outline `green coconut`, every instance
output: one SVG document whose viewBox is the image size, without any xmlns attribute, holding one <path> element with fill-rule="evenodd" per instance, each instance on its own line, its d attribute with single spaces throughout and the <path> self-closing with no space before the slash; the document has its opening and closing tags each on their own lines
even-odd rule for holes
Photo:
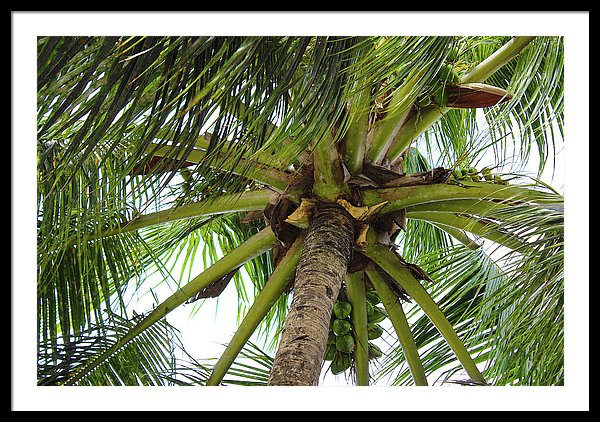
<svg viewBox="0 0 600 422">
<path fill-rule="evenodd" d="M 493 180 L 493 176 L 491 171 L 492 170 L 487 167 L 484 167 L 481 172 L 482 172 L 483 178 L 487 181 L 491 181 Z"/>
<path fill-rule="evenodd" d="M 380 325 L 376 324 L 372 324 L 368 326 L 368 338 L 369 340 L 373 340 L 378 338 L 382 336 L 384 330 L 383 329 Z"/>
<path fill-rule="evenodd" d="M 373 343 L 369 342 L 368 347 L 368 355 L 369 359 L 376 359 L 380 358 L 383 354 L 381 350 L 378 346 Z"/>
<path fill-rule="evenodd" d="M 335 345 L 338 350 L 343 353 L 349 353 L 353 351 L 355 344 L 353 336 L 351 334 L 348 334 L 337 337 Z"/>
<path fill-rule="evenodd" d="M 375 290 L 371 290 L 367 292 L 366 293 L 366 298 L 371 304 L 376 305 L 380 303 L 381 302 L 380 298 L 378 294 Z"/>
<path fill-rule="evenodd" d="M 334 343 L 331 343 L 327 345 L 324 357 L 325 362 L 326 361 L 331 361 L 335 358 L 337 351 L 337 349 Z"/>
<path fill-rule="evenodd" d="M 387 315 L 383 309 L 379 307 L 375 306 L 372 315 L 367 317 L 367 320 L 368 324 L 375 324 L 380 322 L 387 318 Z"/>
<path fill-rule="evenodd" d="M 493 177 L 494 183 L 500 184 L 502 185 L 506 185 L 510 184 L 506 180 L 502 179 L 502 177 L 498 175 L 494 175 Z"/>
<path fill-rule="evenodd" d="M 434 92 L 433 97 L 433 101 L 437 106 L 442 107 L 446 107 L 446 106 L 448 102 L 448 92 L 445 86 L 440 89 L 438 89 Z"/>
<path fill-rule="evenodd" d="M 447 84 L 456 84 L 460 83 L 460 77 L 456 71 L 453 66 L 445 62 L 440 68 L 437 75 L 438 79 L 442 81 Z"/>
<path fill-rule="evenodd" d="M 351 367 L 352 361 L 350 356 L 346 354 L 339 354 L 332 360 L 331 367 L 331 372 L 335 375 L 339 374 L 345 371 Z"/>
<path fill-rule="evenodd" d="M 345 301 L 338 301 L 334 304 L 333 309 L 334 315 L 339 319 L 343 319 L 348 318 L 351 312 L 352 308 L 351 304 Z"/>
<path fill-rule="evenodd" d="M 351 329 L 351 325 L 349 321 L 342 319 L 337 319 L 333 321 L 332 326 L 333 333 L 337 336 L 341 336 L 345 335 L 349 333 Z"/>
</svg>

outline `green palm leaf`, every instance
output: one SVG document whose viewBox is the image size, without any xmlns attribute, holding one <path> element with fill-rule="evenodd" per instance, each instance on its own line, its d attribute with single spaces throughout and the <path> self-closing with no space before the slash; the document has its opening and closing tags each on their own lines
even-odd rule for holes
<svg viewBox="0 0 600 422">
<path fill-rule="evenodd" d="M 241 386 L 266 386 L 274 358 L 253 342 L 248 342 L 243 348 L 227 373 L 229 377 L 222 380 L 220 385 Z M 205 385 L 210 375 L 213 371 L 214 367 L 210 360 L 198 360 L 188 355 L 187 361 L 182 364 L 176 379 L 173 380 L 181 385 Z"/>
<path fill-rule="evenodd" d="M 177 330 L 163 320 L 104 361 L 95 371 L 78 381 L 77 385 L 114 385 L 119 386 L 130 385 L 172 385 L 170 379 L 177 372 L 175 347 L 182 348 Z M 108 323 L 101 325 L 92 325 L 87 331 L 66 339 L 62 344 L 52 344 L 52 342 L 38 343 L 38 385 L 60 385 L 65 383 L 87 363 L 105 351 L 120 337 L 141 319 L 143 315 L 134 315 L 131 320 L 112 313 L 108 319 Z"/>
</svg>

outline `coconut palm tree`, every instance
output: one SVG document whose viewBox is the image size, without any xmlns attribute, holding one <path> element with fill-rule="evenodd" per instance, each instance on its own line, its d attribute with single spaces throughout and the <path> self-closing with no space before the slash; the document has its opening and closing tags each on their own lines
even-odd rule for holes
<svg viewBox="0 0 600 422">
<path fill-rule="evenodd" d="M 563 81 L 563 45 L 561 37 L 324 37 L 90 37 L 39 37 L 38 42 L 38 384 L 83 385 L 225 384 L 227 374 L 239 374 L 251 384 L 317 385 L 324 371 L 345 375 L 358 386 L 384 380 L 393 385 L 426 385 L 433 374 L 468 385 L 558 385 L 563 384 L 563 197 L 537 178 L 554 154 L 556 139 L 562 135 Z M 182 348 L 177 331 L 166 322 L 165 315 L 184 304 L 211 301 L 232 283 L 245 299 L 239 327 L 214 365 L 191 358 L 182 366 L 174 351 Z M 151 312 L 129 316 L 126 292 L 146 288 L 151 275 L 168 279 L 187 272 L 194 260 L 203 262 L 206 268 L 167 297 L 158 297 Z M 273 357 L 250 340 L 258 333 L 275 352 Z M 522 173 L 530 160 L 539 162 L 537 175 Z"/>
</svg>

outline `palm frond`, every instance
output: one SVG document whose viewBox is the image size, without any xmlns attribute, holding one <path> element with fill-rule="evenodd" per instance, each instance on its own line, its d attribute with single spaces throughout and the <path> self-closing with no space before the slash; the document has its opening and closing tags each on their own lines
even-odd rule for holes
<svg viewBox="0 0 600 422">
<path fill-rule="evenodd" d="M 435 282 L 427 288 L 433 298 L 464 341 L 468 351 L 478 361 L 480 340 L 474 335 L 476 325 L 474 321 L 474 314 L 477 310 L 477 305 L 484 293 L 482 284 L 497 279 L 502 273 L 483 251 L 471 251 L 461 246 L 451 246 L 443 256 L 436 254 L 429 260 L 424 258 L 421 264 Z M 446 343 L 440 340 L 438 333 L 431 321 L 420 311 L 415 304 L 407 308 L 407 317 L 413 321 L 411 327 L 425 371 L 430 377 L 437 373 L 440 379 L 446 379 L 462 369 Z M 378 377 L 392 377 L 394 384 L 404 385 L 412 379 L 407 367 L 403 366 L 404 356 L 400 349 L 391 349 Z"/>
<path fill-rule="evenodd" d="M 61 168 L 71 161 L 83 162 L 89 154 L 102 148 L 106 154 L 118 154 L 123 157 L 122 176 L 154 157 L 147 152 L 149 147 L 176 145 L 177 160 L 164 167 L 173 172 L 193 149 L 195 141 L 206 131 L 211 132 L 210 141 L 200 170 L 213 186 L 239 190 L 239 180 L 210 175 L 208 168 L 219 168 L 223 171 L 239 170 L 239 159 L 264 151 L 286 156 L 291 164 L 323 130 L 322 122 L 336 121 L 343 109 L 341 90 L 347 51 L 356 42 L 353 38 L 255 37 L 92 37 L 77 44 L 80 54 L 73 57 L 60 47 L 77 41 L 68 37 L 59 39 L 48 38 L 40 41 L 39 132 L 39 140 L 63 140 L 68 144 L 64 159 L 56 165 Z M 50 69 L 60 83 L 47 81 L 45 69 Z M 272 148 L 284 142 L 289 148 Z M 229 157 L 225 168 L 220 157 Z"/>
<path fill-rule="evenodd" d="M 183 347 L 178 332 L 163 319 L 153 327 L 114 354 L 92 372 L 79 381 L 76 385 L 106 385 L 121 386 L 144 385 L 172 385 L 170 379 L 177 371 L 176 363 L 177 353 Z M 47 342 L 38 344 L 38 385 L 60 385 L 65 383 L 82 367 L 89 361 L 100 355 L 141 319 L 143 315 L 136 315 L 130 320 L 112 313 L 103 325 L 94 325 L 84 332 L 64 339 L 59 345 Z"/>
<path fill-rule="evenodd" d="M 365 253 L 368 257 L 395 280 L 418 305 L 433 324 L 438 334 L 437 340 L 440 340 L 439 333 L 443 338 L 444 342 L 451 348 L 454 355 L 454 359 L 458 359 L 472 381 L 479 383 L 487 383 L 484 377 L 470 353 L 467 346 L 457 332 L 462 327 L 450 321 L 431 294 L 424 288 L 409 268 L 402 264 L 402 261 L 398 255 L 387 247 L 380 244 L 371 244 L 367 246 Z M 419 342 L 415 335 L 415 343 L 419 348 Z M 374 240 L 374 235 L 369 236 Z"/>
<path fill-rule="evenodd" d="M 546 160 L 554 154 L 558 135 L 563 133 L 563 50 L 561 37 L 532 37 L 520 37 L 525 39 L 518 48 L 520 52 L 517 58 L 500 63 L 494 68 L 490 62 L 491 70 L 482 76 L 486 83 L 506 90 L 512 95 L 511 99 L 496 106 L 484 108 L 483 115 L 488 124 L 496 153 L 501 161 L 505 161 L 514 156 L 519 155 L 519 163 L 525 165 L 530 158 L 538 158 L 540 172 L 543 170 Z M 421 113 L 417 112 L 406 124 L 401 134 L 402 140 L 390 155 L 390 160 L 397 160 L 400 153 L 414 141 L 429 143 L 428 137 L 433 136 L 428 131 L 432 125 L 444 125 L 444 128 L 433 135 L 438 150 L 457 156 L 461 155 L 452 151 L 455 147 L 464 145 L 465 140 L 464 135 L 469 135 L 470 130 L 459 136 L 462 124 L 465 128 L 474 128 L 474 121 L 468 119 L 463 122 L 451 116 L 448 122 L 440 122 L 447 119 L 449 113 L 457 115 L 463 112 L 445 108 L 427 107 Z M 462 37 L 456 41 L 457 57 L 452 60 L 455 69 L 463 79 L 470 78 L 475 66 L 488 59 L 496 52 L 511 42 L 510 37 Z M 535 157 L 529 156 L 534 146 L 537 153 Z"/>
<path fill-rule="evenodd" d="M 491 286 L 482 305 L 482 310 L 488 318 L 482 324 L 488 328 L 495 319 L 498 329 L 495 345 L 490 354 L 492 364 L 491 371 L 500 383 L 512 383 L 528 385 L 562 385 L 564 377 L 564 224 L 562 212 L 551 210 L 509 210 L 502 210 L 503 217 L 518 230 L 528 237 L 530 246 L 518 260 L 508 256 L 503 258 L 508 278 L 502 285 Z"/>
<path fill-rule="evenodd" d="M 516 60 L 512 61 L 491 76 L 486 82 L 508 90 L 513 96 L 511 100 L 498 106 L 485 109 L 485 117 L 489 124 L 492 138 L 498 141 L 499 145 L 496 149 L 497 153 L 503 152 L 501 158 L 505 160 L 510 152 L 509 139 L 513 142 L 512 148 L 519 157 L 516 161 L 522 166 L 528 162 L 534 147 L 536 151 L 536 157 L 539 161 L 538 175 L 545 167 L 547 160 L 555 155 L 557 138 L 556 131 L 563 135 L 564 79 L 564 53 L 562 37 L 537 37 L 522 52 Z M 515 167 L 515 171 L 521 170 Z"/>
<path fill-rule="evenodd" d="M 223 379 L 219 385 L 257 386 L 267 386 L 269 374 L 274 358 L 264 351 L 258 346 L 252 342 L 248 342 L 241 351 L 239 355 L 233 363 L 227 374 L 228 378 Z M 189 362 L 182 364 L 177 378 L 181 385 L 206 385 L 210 375 L 213 371 L 214 367 L 210 360 L 198 360 L 188 355 Z"/>
<path fill-rule="evenodd" d="M 66 153 L 65 147 L 59 142 L 40 144 L 38 162 L 38 291 L 41 335 L 43 339 L 54 338 L 59 333 L 69 336 L 72 332 L 76 334 L 94 320 L 101 321 L 103 316 L 99 311 L 103 305 L 110 306 L 109 300 L 113 294 L 119 295 L 120 290 L 131 279 L 142 277 L 144 267 L 155 259 L 137 233 L 131 233 L 118 237 L 91 242 L 84 240 L 85 236 L 97 234 L 113 229 L 133 217 L 135 211 L 128 201 L 129 192 L 125 185 L 113 180 L 115 161 L 107 160 L 100 166 L 98 155 L 92 155 L 78 167 L 70 163 L 70 175 L 57 170 L 57 166 Z"/>
<path fill-rule="evenodd" d="M 503 228 L 517 234 L 527 241 L 527 247 L 511 252 L 491 246 L 473 251 L 460 246 L 453 246 L 420 256 L 419 264 L 435 282 L 430 287 L 432 295 L 469 350 L 478 362 L 486 366 L 486 377 L 496 385 L 518 384 L 529 385 L 560 385 L 564 379 L 563 281 L 563 221 L 562 212 L 550 209 L 519 205 L 491 209 L 487 216 L 503 220 Z M 453 360 L 451 350 L 439 340 L 435 328 L 425 316 L 420 317 L 416 307 L 409 311 L 409 318 L 415 318 L 413 330 L 427 374 L 438 373 L 441 380 L 453 379 L 461 368 Z M 404 384 L 410 379 L 410 372 L 398 365 L 404 358 L 399 350 L 391 352 L 380 377 L 396 373 L 395 383 Z"/>
</svg>

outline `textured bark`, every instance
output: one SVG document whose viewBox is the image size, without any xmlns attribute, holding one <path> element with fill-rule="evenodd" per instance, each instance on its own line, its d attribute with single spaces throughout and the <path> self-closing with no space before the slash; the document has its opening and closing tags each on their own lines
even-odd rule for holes
<svg viewBox="0 0 600 422">
<path fill-rule="evenodd" d="M 280 345 L 275 358 L 269 381 L 270 385 L 310 386 L 318 385 L 327 339 L 332 309 L 336 300 L 352 254 L 354 242 L 354 225 L 352 216 L 342 207 L 336 204 L 327 204 L 323 203 L 318 205 L 312 219 L 296 275 L 293 298 L 290 311 L 287 317 Z"/>
</svg>

